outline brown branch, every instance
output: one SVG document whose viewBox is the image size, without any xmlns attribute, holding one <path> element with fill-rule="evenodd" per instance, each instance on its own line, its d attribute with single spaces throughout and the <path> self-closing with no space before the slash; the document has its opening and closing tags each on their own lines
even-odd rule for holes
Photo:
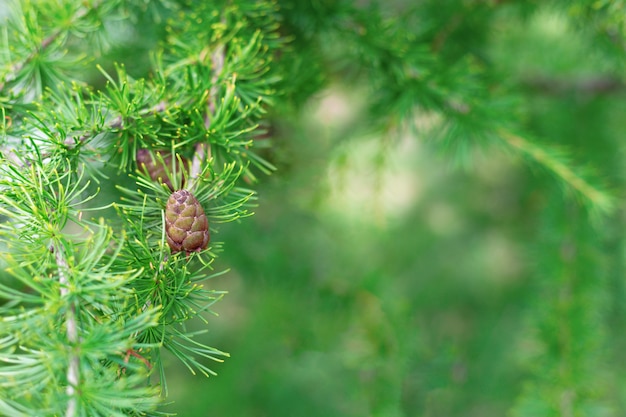
<svg viewBox="0 0 626 417">
<path fill-rule="evenodd" d="M 431 47 L 432 51 L 439 52 L 442 48 L 450 35 L 460 26 L 463 21 L 463 14 L 459 13 L 451 17 L 451 18 L 436 35 L 432 42 Z"/>
<path fill-rule="evenodd" d="M 216 108 L 216 102 L 218 98 L 219 90 L 218 82 L 223 70 L 225 57 L 224 45 L 219 45 L 211 55 L 211 60 L 213 72 L 211 82 L 211 86 L 207 100 L 207 109 L 204 118 L 205 129 L 208 131 L 211 125 L 211 119 L 215 112 Z M 209 143 L 199 142 L 196 146 L 196 148 L 192 163 L 190 174 L 190 189 L 192 189 L 202 170 L 202 165 L 204 161 L 211 158 L 211 149 Z"/>
<path fill-rule="evenodd" d="M 586 78 L 576 79 L 561 79 L 539 76 L 525 79 L 521 82 L 533 90 L 550 95 L 561 95 L 571 93 L 580 93 L 585 95 L 594 96 L 618 93 L 623 92 L 626 88 L 626 86 L 621 79 L 608 75 L 597 75 Z"/>
</svg>

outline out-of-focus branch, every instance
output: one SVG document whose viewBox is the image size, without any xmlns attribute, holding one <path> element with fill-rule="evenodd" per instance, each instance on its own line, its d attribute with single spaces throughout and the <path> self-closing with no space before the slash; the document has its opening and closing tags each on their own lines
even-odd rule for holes
<svg viewBox="0 0 626 417">
<path fill-rule="evenodd" d="M 539 77 L 526 78 L 522 82 L 528 87 L 538 92 L 553 95 L 559 95 L 571 93 L 579 93 L 592 96 L 619 93 L 625 90 L 626 85 L 621 79 L 608 75 L 600 75 L 577 79 L 561 79 L 537 76 Z"/>
<path fill-rule="evenodd" d="M 614 202 L 611 197 L 592 185 L 584 178 L 578 174 L 569 166 L 556 157 L 546 148 L 533 143 L 520 136 L 504 130 L 500 130 L 499 135 L 503 141 L 516 150 L 528 156 L 549 170 L 565 183 L 601 211 L 609 211 L 614 207 Z"/>
</svg>

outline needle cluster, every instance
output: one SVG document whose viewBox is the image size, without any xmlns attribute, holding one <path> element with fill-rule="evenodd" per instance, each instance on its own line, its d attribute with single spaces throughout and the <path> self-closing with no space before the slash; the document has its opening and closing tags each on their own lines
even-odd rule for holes
<svg viewBox="0 0 626 417">
<path fill-rule="evenodd" d="M 222 297 L 224 292 L 205 288 L 208 279 L 224 272 L 213 270 L 213 263 L 222 246 L 219 241 L 209 243 L 209 223 L 216 234 L 220 224 L 249 216 L 256 193 L 250 188 L 259 173 L 270 173 L 274 166 L 256 154 L 254 137 L 276 93 L 275 86 L 280 77 L 271 64 L 284 42 L 277 36 L 278 16 L 274 2 L 156 2 L 149 4 L 118 1 L 15 1 L 2 19 L 3 38 L 0 53 L 0 246 L 2 252 L 0 293 L 0 414 L 15 416 L 111 416 L 152 415 L 167 391 L 162 352 L 167 349 L 193 373 L 214 374 L 207 361 L 222 361 L 228 354 L 210 346 L 188 325 L 191 319 L 206 323 L 212 304 Z M 153 43 L 150 55 L 139 50 L 137 59 L 148 67 L 129 75 L 122 48 Z M 116 188 L 101 192 L 103 181 L 117 183 Z M 119 33 L 132 34 L 133 39 L 121 39 Z M 141 24 L 141 34 L 132 29 Z"/>
</svg>

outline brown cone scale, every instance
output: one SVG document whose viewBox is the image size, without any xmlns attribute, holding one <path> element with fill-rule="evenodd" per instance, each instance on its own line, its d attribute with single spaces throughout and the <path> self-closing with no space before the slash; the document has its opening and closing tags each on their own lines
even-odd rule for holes
<svg viewBox="0 0 626 417">
<path fill-rule="evenodd" d="M 182 175 L 183 165 L 187 163 L 186 158 L 181 158 L 181 161 L 176 163 L 176 170 L 175 174 L 173 169 L 174 167 L 172 153 L 164 152 L 158 152 L 161 154 L 163 162 L 152 156 L 151 152 L 147 149 L 139 149 L 136 155 L 136 159 L 138 167 L 145 170 L 153 181 L 162 181 L 171 191 L 175 191 L 170 177 L 177 176 L 180 180 L 180 186 L 184 187 L 184 176 Z"/>
<path fill-rule="evenodd" d="M 197 199 L 187 190 L 179 190 L 172 193 L 167 202 L 165 210 L 165 217 L 166 239 L 172 253 L 184 251 L 188 254 L 191 252 L 198 252 L 206 248 L 210 238 L 207 218 L 201 205 Z"/>
</svg>

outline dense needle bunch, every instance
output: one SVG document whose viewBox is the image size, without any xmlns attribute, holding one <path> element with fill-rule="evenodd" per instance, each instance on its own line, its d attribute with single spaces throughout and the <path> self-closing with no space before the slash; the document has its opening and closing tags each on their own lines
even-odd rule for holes
<svg viewBox="0 0 626 417">
<path fill-rule="evenodd" d="M 0 243 L 7 254 L 0 264 L 6 276 L 0 277 L 0 381 L 0 414 L 15 416 L 117 416 L 151 415 L 167 389 L 161 353 L 165 348 L 194 373 L 213 374 L 206 361 L 221 361 L 227 354 L 211 347 L 186 325 L 191 318 L 206 321 L 205 313 L 224 293 L 203 287 L 213 275 L 213 261 L 221 249 L 220 241 L 209 246 L 209 227 L 250 215 L 254 191 L 241 186 L 244 174 L 249 185 L 259 172 L 271 173 L 273 166 L 255 153 L 253 137 L 275 94 L 274 86 L 280 78 L 271 62 L 284 43 L 277 35 L 277 8 L 273 1 L 243 1 L 231 6 L 212 1 L 153 3 L 143 9 L 143 3 L 118 1 L 36 2 L 14 0 L 4 25 L 0 60 Z M 123 42 L 117 34 L 130 32 L 141 26 L 142 41 L 155 43 L 152 55 L 133 54 L 133 62 L 147 66 L 130 76 L 124 64 Z"/>
</svg>

